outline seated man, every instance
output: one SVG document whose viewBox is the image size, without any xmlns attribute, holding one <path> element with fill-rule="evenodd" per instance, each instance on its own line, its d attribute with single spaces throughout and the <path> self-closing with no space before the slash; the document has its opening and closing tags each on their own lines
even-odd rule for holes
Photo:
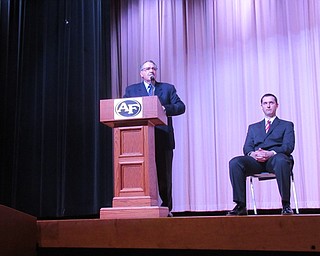
<svg viewBox="0 0 320 256">
<path fill-rule="evenodd" d="M 237 204 L 232 211 L 228 212 L 227 216 L 247 215 L 246 200 L 246 177 L 264 171 L 275 173 L 278 186 L 282 201 L 282 214 L 287 215 L 293 214 L 290 204 L 290 188 L 291 182 L 290 178 L 292 165 L 292 160 L 291 153 L 293 152 L 295 143 L 294 126 L 292 122 L 279 119 L 276 115 L 276 111 L 278 107 L 278 102 L 276 96 L 268 93 L 262 96 L 261 101 L 261 106 L 265 116 L 264 120 L 253 124 L 249 125 L 245 143 L 243 148 L 244 156 L 237 156 L 230 160 L 229 165 L 230 178 L 233 190 L 233 201 Z"/>
</svg>

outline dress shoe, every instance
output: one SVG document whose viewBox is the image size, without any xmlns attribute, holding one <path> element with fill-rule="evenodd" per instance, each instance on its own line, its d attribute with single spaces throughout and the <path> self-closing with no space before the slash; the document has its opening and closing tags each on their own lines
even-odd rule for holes
<svg viewBox="0 0 320 256">
<path fill-rule="evenodd" d="M 248 215 L 247 208 L 244 206 L 242 206 L 238 204 L 234 207 L 234 209 L 228 212 L 227 215 L 228 216 L 241 216 Z"/>
<path fill-rule="evenodd" d="M 293 211 L 290 206 L 291 205 L 286 205 L 288 206 L 283 206 L 283 208 L 281 214 L 284 215 L 293 215 Z"/>
</svg>

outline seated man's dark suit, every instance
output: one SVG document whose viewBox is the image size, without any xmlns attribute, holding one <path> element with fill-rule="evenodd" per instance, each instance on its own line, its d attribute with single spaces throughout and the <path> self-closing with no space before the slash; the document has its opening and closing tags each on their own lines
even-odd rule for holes
<svg viewBox="0 0 320 256">
<path fill-rule="evenodd" d="M 268 133 L 265 132 L 265 120 L 254 124 L 251 124 L 248 129 L 247 135 L 243 149 L 244 156 L 238 156 L 229 161 L 230 178 L 233 189 L 233 201 L 242 204 L 246 205 L 246 177 L 252 174 L 260 173 L 263 171 L 267 171 L 276 174 L 276 177 L 280 194 L 282 199 L 282 203 L 290 203 L 290 177 L 292 165 L 292 158 L 291 154 L 294 149 L 295 143 L 294 126 L 292 122 L 283 120 L 276 117 L 272 123 Z M 254 152 L 260 148 L 277 153 L 265 162 L 260 162 L 249 156 L 250 152 Z"/>
<path fill-rule="evenodd" d="M 161 104 L 165 109 L 168 120 L 168 125 L 156 126 L 155 133 L 155 147 L 157 175 L 158 177 L 159 193 L 162 200 L 162 206 L 167 206 L 171 212 L 172 208 L 172 171 L 173 149 L 175 148 L 174 131 L 172 124 L 172 116 L 183 114 L 185 111 L 185 105 L 178 96 L 175 88 L 172 84 L 157 82 L 155 82 L 155 90 L 154 94 L 159 98 Z M 146 88 L 143 82 L 134 84 L 127 87 L 123 98 L 135 97 L 148 96 Z"/>
</svg>

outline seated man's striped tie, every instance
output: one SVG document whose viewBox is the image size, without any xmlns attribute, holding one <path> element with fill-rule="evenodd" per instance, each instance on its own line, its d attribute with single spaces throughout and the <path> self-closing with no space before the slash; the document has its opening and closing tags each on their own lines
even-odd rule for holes
<svg viewBox="0 0 320 256">
<path fill-rule="evenodd" d="M 270 128 L 271 122 L 272 121 L 268 120 L 266 125 L 265 128 L 267 134 Z"/>
</svg>

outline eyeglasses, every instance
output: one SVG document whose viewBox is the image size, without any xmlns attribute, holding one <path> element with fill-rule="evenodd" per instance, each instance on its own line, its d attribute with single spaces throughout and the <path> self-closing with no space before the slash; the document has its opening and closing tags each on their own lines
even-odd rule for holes
<svg viewBox="0 0 320 256">
<path fill-rule="evenodd" d="M 155 71 L 157 70 L 157 67 L 145 67 L 147 68 L 142 68 L 142 71 L 150 71 L 151 69 Z"/>
</svg>

